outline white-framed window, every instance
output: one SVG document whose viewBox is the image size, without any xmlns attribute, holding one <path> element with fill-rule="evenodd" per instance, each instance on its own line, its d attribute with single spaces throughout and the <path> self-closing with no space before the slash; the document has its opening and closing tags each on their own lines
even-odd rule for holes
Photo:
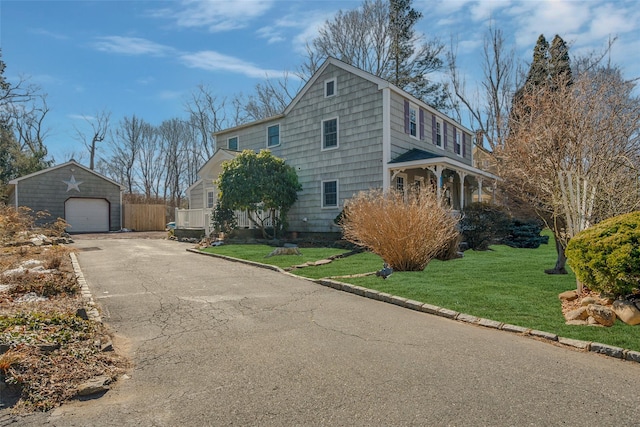
<svg viewBox="0 0 640 427">
<path fill-rule="evenodd" d="M 415 105 L 410 105 L 409 108 L 409 134 L 413 137 L 418 137 L 418 109 Z"/>
<path fill-rule="evenodd" d="M 338 180 L 325 180 L 321 182 L 322 198 L 322 208 L 337 208 L 338 206 L 339 195 L 338 194 Z"/>
<path fill-rule="evenodd" d="M 231 150 L 238 151 L 239 145 L 239 140 L 238 136 L 236 136 L 227 139 L 227 148 Z"/>
<path fill-rule="evenodd" d="M 435 143 L 437 147 L 443 148 L 442 124 L 440 120 L 436 119 L 436 139 Z"/>
<path fill-rule="evenodd" d="M 207 208 L 213 208 L 215 203 L 215 193 L 213 190 L 209 190 L 207 193 Z"/>
<path fill-rule="evenodd" d="M 325 150 L 338 148 L 339 144 L 338 137 L 338 117 L 327 119 L 328 120 L 323 120 L 321 124 L 322 142 L 322 150 Z"/>
<path fill-rule="evenodd" d="M 336 77 L 331 79 L 325 80 L 324 85 L 324 94 L 325 98 L 331 97 L 336 95 L 337 91 L 337 81 Z"/>
<path fill-rule="evenodd" d="M 401 173 L 396 176 L 394 183 L 395 189 L 400 192 L 404 193 L 407 188 L 408 178 L 407 174 Z"/>
<path fill-rule="evenodd" d="M 267 129 L 267 147 L 272 147 L 280 145 L 280 126 L 281 125 L 277 124 L 276 125 L 268 126 Z"/>
<path fill-rule="evenodd" d="M 461 131 L 458 130 L 454 128 L 454 148 L 455 152 L 458 156 L 462 156 L 462 135 Z"/>
</svg>

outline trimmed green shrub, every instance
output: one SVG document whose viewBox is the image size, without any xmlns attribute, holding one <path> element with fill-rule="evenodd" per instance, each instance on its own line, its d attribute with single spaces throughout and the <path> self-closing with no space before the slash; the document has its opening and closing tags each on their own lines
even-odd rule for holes
<svg viewBox="0 0 640 427">
<path fill-rule="evenodd" d="M 221 233 L 230 234 L 237 228 L 237 220 L 234 211 L 228 208 L 223 207 L 221 203 L 217 203 L 214 208 L 212 213 L 211 220 L 214 232 L 217 234 Z"/>
<path fill-rule="evenodd" d="M 566 251 L 568 261 L 576 276 L 585 286 L 594 291 L 619 296 L 628 294 L 640 286 L 640 212 L 637 211 L 605 220 L 579 233 L 569 241 Z"/>
<path fill-rule="evenodd" d="M 548 244 L 549 236 L 544 236 L 540 234 L 544 227 L 542 222 L 538 220 L 530 220 L 512 219 L 508 236 L 503 240 L 505 245 L 515 248 L 529 248 L 533 249 L 537 248 L 542 244 Z"/>
<path fill-rule="evenodd" d="M 463 215 L 460 225 L 464 240 L 467 244 L 469 249 L 478 250 L 487 250 L 490 244 L 501 242 L 509 233 L 511 222 L 509 215 L 502 207 L 487 203 L 478 202 L 470 204 L 464 208 Z"/>
</svg>

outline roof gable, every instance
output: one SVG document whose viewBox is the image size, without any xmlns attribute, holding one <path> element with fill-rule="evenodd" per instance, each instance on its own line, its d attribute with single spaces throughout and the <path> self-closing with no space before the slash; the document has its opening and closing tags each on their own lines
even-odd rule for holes
<svg viewBox="0 0 640 427">
<path fill-rule="evenodd" d="M 221 166 L 224 161 L 231 160 L 237 156 L 241 152 L 220 148 L 219 148 L 207 162 L 199 169 L 198 174 L 201 178 L 205 178 L 205 176 L 218 176 L 222 170 Z"/>
<path fill-rule="evenodd" d="M 122 190 L 124 189 L 124 186 L 78 163 L 74 160 L 67 161 L 68 162 L 45 169 L 11 180 L 8 184 L 16 186 L 20 181 L 53 171 L 59 169 L 69 166 L 77 167 L 87 172 L 96 176 L 113 184 L 117 186 Z"/>
</svg>

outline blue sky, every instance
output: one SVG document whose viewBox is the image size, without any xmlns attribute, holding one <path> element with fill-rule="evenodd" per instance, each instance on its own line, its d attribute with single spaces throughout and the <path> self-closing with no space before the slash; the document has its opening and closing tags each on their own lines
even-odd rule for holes
<svg viewBox="0 0 640 427">
<path fill-rule="evenodd" d="M 185 117 L 185 103 L 198 84 L 204 84 L 221 98 L 251 93 L 254 86 L 268 76 L 277 78 L 287 71 L 294 72 L 304 60 L 304 43 L 314 37 L 319 26 L 339 10 L 358 7 L 362 1 L 246 0 L 201 2 L 193 0 L 158 1 L 58 1 L 0 0 L 0 44 L 8 80 L 15 81 L 20 75 L 27 76 L 48 94 L 47 101 L 51 111 L 46 124 L 49 131 L 46 144 L 57 163 L 68 160 L 69 154 L 82 152 L 83 148 L 75 138 L 75 129 L 87 125 L 82 116 L 90 117 L 102 110 L 110 110 L 112 125 L 122 118 L 135 114 L 153 124 L 175 117 Z M 610 36 L 619 37 L 611 54 L 612 62 L 622 66 L 626 78 L 640 77 L 640 8 L 637 0 L 591 1 L 548 0 L 502 1 L 480 0 L 414 0 L 413 6 L 425 15 L 416 28 L 428 36 L 436 36 L 449 45 L 452 36 L 458 40 L 458 53 L 462 70 L 472 81 L 481 74 L 479 64 L 483 38 L 490 20 L 503 31 L 521 59 L 529 62 L 537 36 L 542 32 L 549 41 L 558 33 L 570 44 L 572 54 L 604 49 Z"/>
</svg>

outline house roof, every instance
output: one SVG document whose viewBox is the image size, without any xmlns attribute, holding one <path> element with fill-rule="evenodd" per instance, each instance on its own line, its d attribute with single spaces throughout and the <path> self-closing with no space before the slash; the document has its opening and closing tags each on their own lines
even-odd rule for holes
<svg viewBox="0 0 640 427">
<path fill-rule="evenodd" d="M 9 181 L 8 184 L 13 186 L 17 185 L 20 181 L 59 169 L 69 166 L 73 166 L 82 169 L 87 172 L 97 176 L 117 186 L 122 190 L 124 190 L 124 186 L 78 163 L 74 160 L 67 161 L 68 162 L 45 169 L 23 176 Z"/>
<path fill-rule="evenodd" d="M 389 164 L 396 163 L 401 163 L 413 161 L 431 159 L 435 158 L 442 157 L 434 153 L 432 153 L 422 150 L 414 148 L 408 151 L 389 161 Z"/>
<path fill-rule="evenodd" d="M 422 101 L 412 95 L 389 82 L 381 78 L 363 70 L 332 57 L 328 57 L 297 94 L 285 109 L 282 114 L 280 114 L 219 131 L 213 134 L 214 137 L 220 134 L 236 131 L 254 125 L 274 121 L 283 118 L 292 110 L 323 73 L 328 66 L 333 65 L 344 70 L 371 82 L 377 85 L 379 89 L 388 88 L 417 105 L 443 119 L 456 123 L 459 127 L 464 129 L 469 133 L 473 133 L 471 130 Z"/>
<path fill-rule="evenodd" d="M 222 148 L 218 148 L 216 151 L 205 163 L 198 171 L 198 175 L 202 178 L 203 171 L 209 168 L 216 163 L 222 163 L 223 161 L 232 159 L 237 156 L 241 152 Z"/>
</svg>

